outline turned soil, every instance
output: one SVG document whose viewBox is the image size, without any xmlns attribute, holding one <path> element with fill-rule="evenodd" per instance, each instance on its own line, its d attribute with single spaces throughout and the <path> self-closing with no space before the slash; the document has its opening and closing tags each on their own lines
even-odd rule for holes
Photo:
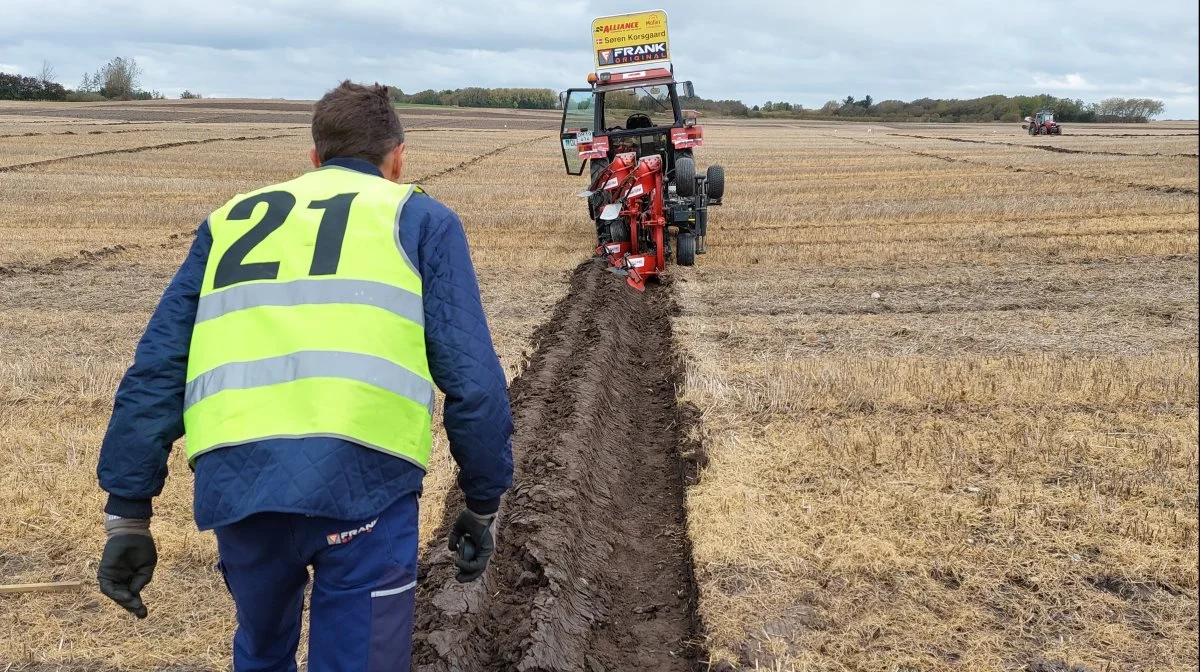
<svg viewBox="0 0 1200 672">
<path fill-rule="evenodd" d="M 414 664 L 421 672 L 492 670 L 551 671 L 692 670 L 697 660 L 695 595 L 682 501 L 684 482 L 692 468 L 678 457 L 688 413 L 675 404 L 676 365 L 671 352 L 669 287 L 657 285 L 640 294 L 593 261 L 577 268 L 568 296 L 559 304 L 552 320 L 535 334 L 536 350 L 526 370 L 512 385 L 515 479 L 501 511 L 497 552 L 483 581 L 460 585 L 454 578 L 453 558 L 445 547 L 445 530 L 462 508 L 457 495 L 448 503 L 447 516 L 424 560 L 417 605 Z"/>
</svg>

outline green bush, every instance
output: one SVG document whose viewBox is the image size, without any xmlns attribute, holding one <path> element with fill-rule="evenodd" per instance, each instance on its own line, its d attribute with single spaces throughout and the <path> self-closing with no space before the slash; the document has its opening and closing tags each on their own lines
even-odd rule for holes
<svg viewBox="0 0 1200 672">
<path fill-rule="evenodd" d="M 63 100 L 67 92 L 60 84 L 43 79 L 0 72 L 0 100 L 41 100 L 50 101 Z"/>
</svg>

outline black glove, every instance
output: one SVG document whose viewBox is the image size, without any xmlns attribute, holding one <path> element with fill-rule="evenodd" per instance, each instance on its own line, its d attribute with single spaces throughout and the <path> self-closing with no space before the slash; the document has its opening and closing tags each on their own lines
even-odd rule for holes
<svg viewBox="0 0 1200 672">
<path fill-rule="evenodd" d="M 157 550 L 149 529 L 149 520 L 123 518 L 108 516 L 105 523 L 108 536 L 97 572 L 99 586 L 102 593 L 113 600 L 140 619 L 147 617 L 147 610 L 140 597 L 141 591 L 151 580 L 157 561 Z"/>
<path fill-rule="evenodd" d="M 485 515 L 475 514 L 469 509 L 464 509 L 455 522 L 448 536 L 448 543 L 451 551 L 458 551 L 459 555 L 456 564 L 460 571 L 455 578 L 460 582 L 470 582 L 482 575 L 495 549 L 495 534 L 496 514 Z"/>
</svg>

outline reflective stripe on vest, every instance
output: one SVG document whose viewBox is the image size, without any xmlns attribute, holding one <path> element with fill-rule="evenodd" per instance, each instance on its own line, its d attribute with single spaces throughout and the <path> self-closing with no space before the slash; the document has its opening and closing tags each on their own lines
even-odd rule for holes
<svg viewBox="0 0 1200 672">
<path fill-rule="evenodd" d="M 273 438 L 338 437 L 405 459 L 426 468 L 430 453 L 434 387 L 426 360 L 421 277 L 399 243 L 399 221 L 404 205 L 416 188 L 345 169 L 321 168 L 285 183 L 240 195 L 208 217 L 213 242 L 200 295 L 189 355 L 184 414 L 188 460 L 214 449 Z"/>
<path fill-rule="evenodd" d="M 238 310 L 264 306 L 293 306 L 307 304 L 363 304 L 381 308 L 418 324 L 424 325 L 423 297 L 408 290 L 373 281 L 330 279 L 326 280 L 298 280 L 282 283 L 255 283 L 233 286 L 225 290 L 202 297 L 199 301 L 196 318 L 197 322 L 213 319 Z"/>
</svg>

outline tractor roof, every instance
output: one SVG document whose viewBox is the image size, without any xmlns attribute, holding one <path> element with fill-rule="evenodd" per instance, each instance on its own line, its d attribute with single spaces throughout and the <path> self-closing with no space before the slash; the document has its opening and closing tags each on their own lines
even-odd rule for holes
<svg viewBox="0 0 1200 672">
<path fill-rule="evenodd" d="M 599 74 L 593 88 L 599 92 L 617 90 L 639 86 L 649 86 L 670 84 L 674 82 L 673 72 L 666 68 L 647 68 L 649 69 L 619 72 L 603 72 Z"/>
</svg>

